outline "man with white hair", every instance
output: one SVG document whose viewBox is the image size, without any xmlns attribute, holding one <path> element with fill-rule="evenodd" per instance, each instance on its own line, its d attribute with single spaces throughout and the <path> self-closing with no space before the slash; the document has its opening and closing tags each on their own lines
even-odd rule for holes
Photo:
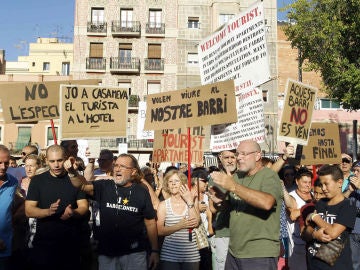
<svg viewBox="0 0 360 270">
<path fill-rule="evenodd" d="M 231 211 L 229 224 L 230 234 L 229 250 L 226 258 L 225 269 L 276 270 L 279 253 L 280 243 L 279 237 L 280 225 L 280 216 L 281 204 L 283 195 L 279 177 L 274 171 L 268 168 L 263 168 L 261 160 L 261 149 L 257 141 L 241 141 L 238 146 L 236 154 L 237 162 L 237 171 L 233 176 L 220 172 L 212 172 L 211 177 L 214 181 L 215 185 L 225 190 L 229 196 L 228 204 Z M 218 197 L 219 189 L 214 186 L 210 191 Z"/>
</svg>

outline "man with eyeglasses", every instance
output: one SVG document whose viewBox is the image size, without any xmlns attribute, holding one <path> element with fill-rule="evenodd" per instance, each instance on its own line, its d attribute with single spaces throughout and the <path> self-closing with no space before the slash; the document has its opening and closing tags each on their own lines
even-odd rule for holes
<svg viewBox="0 0 360 270">
<path fill-rule="evenodd" d="M 238 146 L 236 154 L 238 171 L 233 176 L 220 172 L 212 172 L 211 177 L 216 185 L 228 192 L 228 203 L 231 211 L 229 224 L 230 232 L 230 238 L 229 249 L 226 260 L 225 269 L 229 270 L 234 269 L 271 270 L 277 269 L 277 261 L 279 253 L 280 243 L 279 236 L 281 203 L 283 195 L 282 189 L 278 175 L 271 169 L 263 167 L 261 161 L 261 149 L 257 141 L 241 141 Z M 218 188 L 212 187 L 211 192 L 216 194 L 220 192 Z"/>
<path fill-rule="evenodd" d="M 128 270 L 132 269 L 137 270 L 156 269 L 159 262 L 159 253 L 157 227 L 155 219 L 156 214 L 152 204 L 148 190 L 140 184 L 142 174 L 138 162 L 134 156 L 129 154 L 120 154 L 114 165 L 112 177 L 90 182 L 86 182 L 84 177 L 71 178 L 73 185 L 91 195 L 99 204 L 101 220 L 98 235 L 99 270 L 114 270 L 119 269 Z M 68 170 L 75 174 L 77 173 L 72 163 L 67 161 L 65 165 Z M 147 259 L 147 246 L 151 248 L 148 261 Z M 147 233 L 147 238 L 145 234 L 145 228 Z"/>
</svg>

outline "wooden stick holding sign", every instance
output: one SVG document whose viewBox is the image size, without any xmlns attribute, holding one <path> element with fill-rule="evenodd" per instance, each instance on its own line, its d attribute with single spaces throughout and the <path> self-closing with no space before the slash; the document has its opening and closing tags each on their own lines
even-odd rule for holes
<svg viewBox="0 0 360 270">
<path fill-rule="evenodd" d="M 54 143 L 56 146 L 57 144 L 57 138 L 54 125 L 53 119 L 50 119 L 50 121 L 52 132 Z"/>
</svg>

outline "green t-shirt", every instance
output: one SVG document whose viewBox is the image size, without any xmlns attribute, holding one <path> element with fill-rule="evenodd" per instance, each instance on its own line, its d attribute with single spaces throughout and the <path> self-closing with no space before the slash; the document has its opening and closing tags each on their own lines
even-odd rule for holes
<svg viewBox="0 0 360 270">
<path fill-rule="evenodd" d="M 280 248 L 279 236 L 280 230 L 280 217 L 281 203 L 283 195 L 279 177 L 275 172 L 268 168 L 264 168 L 252 176 L 242 178 L 237 174 L 234 175 L 235 181 L 249 188 L 271 194 L 275 198 L 276 202 L 272 210 L 268 211 L 263 210 L 251 206 L 232 193 L 230 193 L 230 205 L 231 209 L 230 218 L 230 236 L 229 251 L 234 257 L 239 258 L 274 257 L 278 257 Z"/>
</svg>

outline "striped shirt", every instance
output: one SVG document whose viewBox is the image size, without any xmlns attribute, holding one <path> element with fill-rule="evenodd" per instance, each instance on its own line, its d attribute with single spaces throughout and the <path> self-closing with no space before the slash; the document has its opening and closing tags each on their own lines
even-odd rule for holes
<svg viewBox="0 0 360 270">
<path fill-rule="evenodd" d="M 166 236 L 163 243 L 160 256 L 160 260 L 164 261 L 175 262 L 200 262 L 200 257 L 196 242 L 196 237 L 194 232 L 192 232 L 192 242 L 189 241 L 189 229 L 182 229 L 175 232 L 170 235 Z M 187 215 L 187 209 L 180 215 L 174 213 L 171 206 L 170 198 L 165 201 L 166 209 L 165 226 L 171 226 L 176 224 L 183 218 Z"/>
</svg>

